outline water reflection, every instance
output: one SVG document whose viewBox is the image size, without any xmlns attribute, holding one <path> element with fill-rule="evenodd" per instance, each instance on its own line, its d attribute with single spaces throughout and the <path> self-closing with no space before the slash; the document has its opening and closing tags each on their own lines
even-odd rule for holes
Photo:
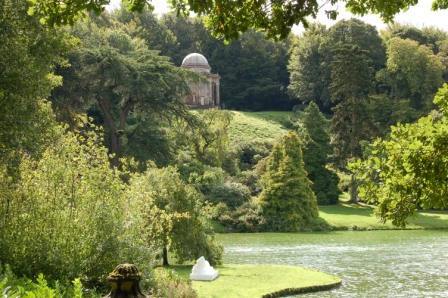
<svg viewBox="0 0 448 298">
<path fill-rule="evenodd" d="M 296 265 L 319 270 L 343 278 L 343 284 L 340 288 L 330 291 L 304 295 L 299 297 L 448 297 L 448 231 L 354 231 L 346 232 L 291 234 L 224 234 L 219 236 L 219 240 L 225 245 L 224 263 L 266 263 Z"/>
</svg>

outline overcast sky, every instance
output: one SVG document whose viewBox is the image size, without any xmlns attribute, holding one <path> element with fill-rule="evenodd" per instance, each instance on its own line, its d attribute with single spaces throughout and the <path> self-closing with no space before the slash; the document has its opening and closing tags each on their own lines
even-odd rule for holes
<svg viewBox="0 0 448 298">
<path fill-rule="evenodd" d="M 433 26 L 448 31 L 448 10 L 443 10 L 435 12 L 431 11 L 431 4 L 433 0 L 419 0 L 419 2 L 416 6 L 412 7 L 407 11 L 399 14 L 395 17 L 395 22 L 413 25 L 420 28 L 424 26 Z M 324 14 L 324 10 L 329 8 L 324 8 L 316 20 L 329 26 L 331 26 L 339 20 L 354 17 L 350 13 L 346 12 L 343 5 L 339 4 L 338 10 L 340 15 L 336 21 L 329 20 Z M 368 15 L 363 17 L 357 17 L 365 22 L 376 26 L 378 30 L 385 28 L 386 26 L 377 15 Z M 155 7 L 154 13 L 159 14 L 168 12 L 169 10 L 167 6 L 166 0 L 152 0 L 152 3 Z M 118 5 L 122 0 L 111 0 L 111 5 Z M 304 29 L 297 27 L 292 30 L 296 33 L 299 33 Z"/>
</svg>

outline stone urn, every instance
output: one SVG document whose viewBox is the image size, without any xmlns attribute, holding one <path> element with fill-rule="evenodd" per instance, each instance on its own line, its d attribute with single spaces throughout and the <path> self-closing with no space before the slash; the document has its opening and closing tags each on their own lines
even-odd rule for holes
<svg viewBox="0 0 448 298">
<path fill-rule="evenodd" d="M 142 278 L 142 273 L 138 270 L 136 266 L 132 264 L 125 263 L 119 265 L 111 272 L 107 278 L 112 284 L 112 288 L 110 293 L 102 298 L 147 298 L 148 296 L 142 293 L 140 288 L 139 283 Z"/>
</svg>

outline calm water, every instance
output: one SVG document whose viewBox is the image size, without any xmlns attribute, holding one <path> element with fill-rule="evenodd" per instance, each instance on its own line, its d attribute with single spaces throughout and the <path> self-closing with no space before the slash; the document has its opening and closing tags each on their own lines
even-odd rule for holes
<svg viewBox="0 0 448 298">
<path fill-rule="evenodd" d="M 219 235 L 218 240 L 224 244 L 225 250 L 224 263 L 253 264 L 269 263 L 301 266 L 315 269 L 343 278 L 343 284 L 340 288 L 330 291 L 303 295 L 299 297 L 448 297 L 448 231 L 346 231 L 342 232 L 291 234 L 225 234 Z"/>
</svg>

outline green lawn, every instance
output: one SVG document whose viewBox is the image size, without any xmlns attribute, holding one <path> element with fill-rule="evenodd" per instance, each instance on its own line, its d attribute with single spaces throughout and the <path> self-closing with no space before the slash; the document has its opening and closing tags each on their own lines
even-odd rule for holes
<svg viewBox="0 0 448 298">
<path fill-rule="evenodd" d="M 328 289 L 341 284 L 340 278 L 317 271 L 300 267 L 292 266 L 270 265 L 244 265 L 226 264 L 216 268 L 219 272 L 219 277 L 213 281 L 193 281 L 192 286 L 198 293 L 200 298 L 228 298 L 261 297 L 268 294 L 287 290 L 289 293 L 297 293 L 304 289 Z M 188 279 L 191 272 L 191 266 L 171 266 L 184 280 Z"/>
<path fill-rule="evenodd" d="M 326 206 L 319 206 L 319 215 L 330 225 L 338 229 L 398 229 L 389 222 L 382 224 L 373 213 L 373 208 L 365 205 L 351 205 L 342 203 L 342 204 Z M 408 221 L 409 223 L 406 228 L 413 229 L 448 229 L 448 211 L 421 211 L 416 218 L 410 218 Z"/>
<path fill-rule="evenodd" d="M 242 112 L 232 111 L 233 117 L 232 122 L 229 128 L 229 134 L 231 142 L 242 140 L 249 141 L 257 139 L 273 141 L 286 133 L 287 131 L 281 123 L 288 118 L 291 113 L 289 112 L 259 112 L 255 113 L 251 112 Z"/>
</svg>

